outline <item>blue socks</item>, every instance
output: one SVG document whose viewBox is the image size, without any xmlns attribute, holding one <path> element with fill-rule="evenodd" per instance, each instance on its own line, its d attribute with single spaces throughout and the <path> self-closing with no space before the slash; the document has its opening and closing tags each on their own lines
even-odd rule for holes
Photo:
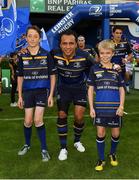
<svg viewBox="0 0 139 180">
<path fill-rule="evenodd" d="M 105 159 L 104 155 L 105 143 L 105 137 L 99 137 L 97 136 L 96 140 L 98 153 L 99 159 L 103 161 Z"/>
<path fill-rule="evenodd" d="M 115 154 L 116 152 L 117 146 L 119 142 L 119 137 L 116 138 L 112 137 L 111 137 L 111 147 L 110 154 Z"/>
<path fill-rule="evenodd" d="M 30 146 L 31 137 L 32 133 L 32 126 L 30 127 L 25 127 L 25 124 L 24 126 L 24 130 L 25 144 L 28 144 L 26 145 Z"/>
<path fill-rule="evenodd" d="M 68 129 L 67 122 L 67 118 L 58 118 L 57 121 L 57 129 L 60 141 L 61 149 L 66 148 L 67 148 L 67 135 Z"/>
<path fill-rule="evenodd" d="M 46 141 L 46 131 L 44 123 L 42 126 L 38 127 L 36 127 L 38 135 L 41 145 L 41 149 L 43 150 L 47 150 Z"/>
</svg>

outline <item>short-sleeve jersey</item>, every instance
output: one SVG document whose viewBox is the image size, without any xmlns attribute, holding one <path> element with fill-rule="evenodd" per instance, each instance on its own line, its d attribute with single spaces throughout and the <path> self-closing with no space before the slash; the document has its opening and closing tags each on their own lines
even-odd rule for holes
<svg viewBox="0 0 139 180">
<path fill-rule="evenodd" d="M 40 48 L 37 54 L 38 55 L 31 55 L 29 51 L 27 53 L 19 55 L 18 66 L 17 75 L 19 76 L 23 76 L 24 81 L 23 82 L 23 90 L 37 89 L 40 88 L 50 88 L 50 75 L 55 74 L 56 72 L 56 70 L 53 59 L 48 51 L 47 51 L 42 48 Z"/>
<path fill-rule="evenodd" d="M 94 58 L 87 52 L 83 51 L 79 49 L 77 49 L 75 54 L 73 58 L 69 60 L 63 57 L 63 54 L 61 50 L 60 49 L 54 52 L 53 50 L 53 55 L 56 67 L 57 67 L 58 81 L 58 85 L 63 84 L 69 85 L 76 84 L 76 85 L 81 84 L 85 82 L 87 77 L 89 73 L 89 70 L 91 66 L 94 62 Z"/>
<path fill-rule="evenodd" d="M 124 87 L 124 81 L 121 77 L 121 76 L 116 70 L 112 69 L 107 69 L 102 66 L 102 64 L 98 64 L 92 67 L 91 68 L 87 82 L 88 82 L 88 85 L 93 86 L 96 92 L 95 104 L 96 114 L 101 117 L 112 117 L 116 115 L 116 111 L 119 106 L 120 102 L 120 98 L 119 87 Z"/>
<path fill-rule="evenodd" d="M 120 65 L 123 65 L 122 60 L 122 58 L 124 58 L 131 53 L 132 53 L 132 52 L 131 48 L 129 44 L 126 40 L 122 40 L 117 44 L 113 41 L 115 45 L 115 53 L 112 59 L 112 62 Z"/>
</svg>

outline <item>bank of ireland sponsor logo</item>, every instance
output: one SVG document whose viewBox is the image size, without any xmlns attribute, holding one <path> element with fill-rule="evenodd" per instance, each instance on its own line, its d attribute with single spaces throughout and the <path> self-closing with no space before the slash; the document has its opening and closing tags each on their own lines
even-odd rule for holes
<svg viewBox="0 0 139 180">
<path fill-rule="evenodd" d="M 36 71 L 34 71 L 33 70 L 32 75 L 38 75 L 38 72 Z"/>
<path fill-rule="evenodd" d="M 102 14 L 102 5 L 94 5 L 90 7 L 89 11 L 89 15 L 97 16 L 101 16 Z"/>
</svg>

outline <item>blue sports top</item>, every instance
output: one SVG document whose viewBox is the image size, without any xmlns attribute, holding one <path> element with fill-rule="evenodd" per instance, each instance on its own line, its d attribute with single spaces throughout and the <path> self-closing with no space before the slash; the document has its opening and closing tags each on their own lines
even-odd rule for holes
<svg viewBox="0 0 139 180">
<path fill-rule="evenodd" d="M 89 70 L 91 66 L 94 62 L 94 58 L 87 52 L 83 51 L 79 49 L 77 49 L 75 54 L 73 58 L 69 60 L 63 57 L 63 54 L 61 50 L 60 49 L 52 52 L 52 54 L 54 58 L 55 64 L 57 68 L 58 78 L 58 85 L 62 84 L 69 85 L 75 84 L 77 85 L 81 84 L 85 82 L 89 73 Z"/>
<path fill-rule="evenodd" d="M 117 44 L 113 41 L 115 45 L 115 53 L 113 57 L 111 62 L 116 63 L 114 64 L 119 64 L 120 66 L 123 65 L 122 60 L 122 58 L 125 58 L 125 56 L 131 53 L 132 53 L 132 52 L 131 48 L 129 44 L 126 40 L 122 40 Z"/>
<path fill-rule="evenodd" d="M 119 87 L 124 87 L 124 81 L 121 76 L 116 70 L 112 69 L 107 69 L 102 66 L 103 65 L 99 63 L 92 67 L 91 67 L 88 79 L 87 81 L 88 85 L 93 86 L 94 86 L 96 92 L 95 107 L 97 116 L 102 117 L 112 117 L 116 115 L 116 111 L 118 108 L 120 104 L 120 98 Z"/>
<path fill-rule="evenodd" d="M 55 74 L 56 72 L 56 70 L 53 59 L 52 58 L 48 51 L 47 51 L 40 47 L 39 51 L 38 51 L 37 55 L 31 55 L 29 51 L 26 53 L 19 56 L 18 66 L 17 75 L 22 77 L 22 75 L 24 79 L 23 84 L 23 90 L 37 89 L 40 88 L 50 88 L 50 75 Z"/>
</svg>

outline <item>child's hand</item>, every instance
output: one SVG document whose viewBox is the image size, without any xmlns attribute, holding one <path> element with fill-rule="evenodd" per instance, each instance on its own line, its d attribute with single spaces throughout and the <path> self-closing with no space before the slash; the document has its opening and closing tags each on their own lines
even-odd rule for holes
<svg viewBox="0 0 139 180">
<path fill-rule="evenodd" d="M 50 96 L 48 98 L 48 107 L 53 107 L 54 103 L 53 98 L 54 97 Z"/>
<path fill-rule="evenodd" d="M 91 118 L 97 117 L 96 116 L 96 114 L 94 108 L 90 109 L 90 114 Z"/>
<path fill-rule="evenodd" d="M 123 107 L 119 106 L 116 112 L 116 115 L 121 116 L 123 116 L 124 111 Z"/>
<path fill-rule="evenodd" d="M 18 102 L 18 107 L 21 109 L 23 109 L 24 101 L 23 103 L 23 98 L 21 97 L 19 97 Z"/>
</svg>

